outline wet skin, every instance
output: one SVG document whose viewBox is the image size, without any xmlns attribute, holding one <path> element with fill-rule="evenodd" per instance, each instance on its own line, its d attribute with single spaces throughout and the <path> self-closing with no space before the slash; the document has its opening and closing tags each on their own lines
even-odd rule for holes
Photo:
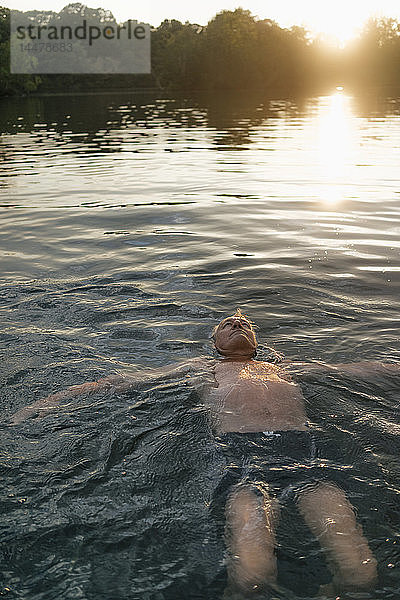
<svg viewBox="0 0 400 600">
<path fill-rule="evenodd" d="M 215 347 L 224 358 L 215 364 L 214 373 L 216 386 L 209 395 L 208 400 L 217 432 L 255 432 L 277 430 L 307 429 L 303 395 L 297 385 L 291 381 L 285 370 L 266 362 L 253 360 L 253 355 L 257 345 L 255 334 L 249 321 L 241 316 L 234 315 L 223 320 L 216 329 L 214 335 Z M 254 592 L 276 586 L 277 572 L 275 531 L 279 518 L 279 506 L 276 500 L 265 492 L 262 499 L 254 493 L 251 484 L 239 485 L 232 490 L 226 506 L 226 527 L 225 536 L 229 557 L 227 565 L 228 585 L 224 598 L 247 598 Z M 300 494 L 298 502 L 300 513 L 311 530 L 320 541 L 325 552 L 333 574 L 332 593 L 342 589 L 357 590 L 370 587 L 377 578 L 376 561 L 356 520 L 353 508 L 342 490 L 330 483 L 321 482 Z"/>
<path fill-rule="evenodd" d="M 256 361 L 252 357 L 257 346 L 255 334 L 249 321 L 242 317 L 229 317 L 221 322 L 215 332 L 215 346 L 224 358 L 216 363 L 213 370 L 216 386 L 210 393 L 208 401 L 217 432 L 258 432 L 268 430 L 306 429 L 306 417 L 303 395 L 298 385 L 290 381 L 289 375 L 285 370 L 264 361 Z"/>
</svg>

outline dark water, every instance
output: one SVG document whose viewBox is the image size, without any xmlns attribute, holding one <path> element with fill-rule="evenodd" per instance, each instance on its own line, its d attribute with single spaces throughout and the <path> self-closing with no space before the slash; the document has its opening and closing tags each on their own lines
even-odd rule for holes
<svg viewBox="0 0 400 600">
<path fill-rule="evenodd" d="M 262 345 L 272 345 L 289 358 L 336 363 L 361 360 L 400 361 L 400 285 L 399 230 L 400 99 L 372 96 L 360 98 L 334 92 L 324 97 L 279 99 L 252 96 L 177 98 L 128 94 L 65 96 L 0 101 L 0 239 L 1 381 L 3 422 L 18 409 L 49 393 L 114 372 L 131 372 L 212 353 L 208 335 L 216 322 L 239 306 L 258 324 Z M 123 394 L 84 396 L 41 419 L 31 419 L 16 427 L 3 426 L 1 434 L 1 596 L 26 599 L 145 600 L 220 598 L 224 587 L 224 548 L 208 509 L 220 468 L 206 416 L 198 401 L 199 380 L 177 378 Z M 328 460 L 353 504 L 379 563 L 379 584 L 371 599 L 397 598 L 400 590 L 399 432 L 399 375 L 363 378 L 313 375 L 302 382 L 310 418 L 336 450 Z M 326 576 L 319 547 L 290 518 L 281 528 L 280 580 L 296 597 L 310 597 Z"/>
</svg>

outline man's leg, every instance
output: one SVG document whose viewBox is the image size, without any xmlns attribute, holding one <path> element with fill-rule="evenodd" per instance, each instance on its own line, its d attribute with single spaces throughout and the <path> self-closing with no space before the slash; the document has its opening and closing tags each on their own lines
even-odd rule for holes
<svg viewBox="0 0 400 600">
<path fill-rule="evenodd" d="M 226 506 L 226 541 L 229 553 L 228 572 L 228 589 L 247 593 L 260 590 L 269 584 L 275 584 L 277 575 L 277 566 L 275 554 L 275 529 L 278 517 L 278 507 L 276 502 L 265 493 L 261 496 L 253 491 L 251 486 L 240 485 L 236 487 L 229 497 Z"/>
<path fill-rule="evenodd" d="M 346 497 L 343 491 L 333 484 L 319 483 L 315 488 L 303 491 L 298 502 L 300 511 L 309 527 L 318 540 L 325 551 L 334 576 L 333 582 L 336 589 L 358 590 L 372 586 L 377 578 L 376 561 L 363 534 L 361 526 L 357 524 L 353 507 Z"/>
</svg>

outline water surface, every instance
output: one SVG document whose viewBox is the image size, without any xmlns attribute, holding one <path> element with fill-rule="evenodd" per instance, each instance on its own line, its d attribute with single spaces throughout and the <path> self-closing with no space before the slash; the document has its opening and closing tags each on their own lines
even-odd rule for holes
<svg viewBox="0 0 400 600">
<path fill-rule="evenodd" d="M 399 245 L 400 99 L 377 96 L 359 97 L 334 91 L 322 97 L 268 98 L 258 95 L 175 97 L 139 94 L 72 95 L 0 100 L 0 248 L 2 269 L 0 287 L 3 421 L 14 411 L 54 391 L 113 372 L 132 372 L 201 355 L 213 355 L 208 335 L 218 320 L 239 306 L 260 326 L 261 357 L 268 357 L 267 344 L 290 358 L 334 363 L 361 360 L 399 361 Z M 125 599 L 220 598 L 224 583 L 224 549 L 208 510 L 218 468 L 206 416 L 198 403 L 196 377 L 188 387 L 180 377 L 124 395 L 99 394 L 62 407 L 56 414 L 2 430 L 2 593 L 11 598 L 114 600 Z M 359 382 L 351 378 L 313 376 L 302 383 L 311 420 L 341 451 L 332 459 L 379 561 L 380 581 L 374 599 L 399 597 L 399 378 L 386 376 Z M 280 554 L 281 581 L 298 597 L 311 596 L 307 572 L 323 581 L 319 549 L 310 541 L 306 549 L 293 545 L 283 526 Z M 311 553 L 318 559 L 307 564 L 305 556 Z"/>
</svg>

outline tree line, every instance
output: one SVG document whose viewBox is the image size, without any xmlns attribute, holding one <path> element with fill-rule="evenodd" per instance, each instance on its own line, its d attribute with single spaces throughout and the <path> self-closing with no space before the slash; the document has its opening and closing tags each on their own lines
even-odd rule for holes
<svg viewBox="0 0 400 600">
<path fill-rule="evenodd" d="M 151 27 L 151 51 L 152 73 L 145 75 L 117 74 L 25 75 L 11 74 L 9 68 L 10 46 L 10 10 L 0 6 L 0 95 L 24 94 L 34 92 L 52 92 L 156 88 L 184 90 L 215 90 L 256 89 L 274 92 L 316 91 L 327 86 L 342 85 L 352 88 L 371 86 L 400 86 L 400 23 L 390 18 L 372 18 L 365 25 L 360 35 L 343 49 L 329 47 L 319 38 L 313 39 L 303 27 L 294 26 L 286 30 L 270 19 L 257 19 L 246 9 L 222 10 L 206 26 L 166 19 L 157 27 Z M 72 17 L 77 16 L 94 18 L 100 23 L 116 21 L 111 13 L 102 9 L 91 9 L 81 4 L 69 4 L 60 12 Z"/>
</svg>

